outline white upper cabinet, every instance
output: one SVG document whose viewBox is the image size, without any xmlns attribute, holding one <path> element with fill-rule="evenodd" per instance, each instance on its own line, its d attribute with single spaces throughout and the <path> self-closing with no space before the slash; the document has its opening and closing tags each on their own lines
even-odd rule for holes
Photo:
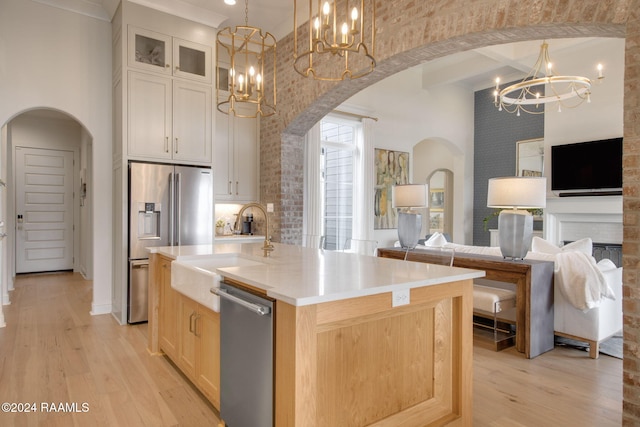
<svg viewBox="0 0 640 427">
<path fill-rule="evenodd" d="M 128 33 L 128 65 L 151 72 L 211 83 L 211 73 L 212 51 L 210 46 L 205 45 L 173 37 L 152 31 L 130 26 Z"/>
<path fill-rule="evenodd" d="M 172 92 L 171 79 L 145 73 L 129 72 L 128 109 L 128 155 L 136 157 L 146 157 L 154 159 L 171 159 L 172 117 Z"/>
<path fill-rule="evenodd" d="M 191 162 L 210 163 L 212 151 L 212 87 L 184 81 L 174 80 L 173 87 L 173 100 L 172 159 L 177 160 L 182 160 Z"/>
<path fill-rule="evenodd" d="M 143 73 L 129 71 L 128 138 L 128 155 L 134 158 L 156 160 L 177 160 L 202 164 L 210 164 L 212 147 L 212 99 L 210 86 Z"/>
<path fill-rule="evenodd" d="M 216 110 L 216 129 L 214 141 L 214 173 L 216 200 L 220 201 L 247 202 L 258 200 L 259 196 L 258 184 L 259 176 L 259 157 L 258 153 L 259 135 L 258 118 L 239 118 L 232 115 L 227 115 Z M 242 110 L 241 105 L 236 106 Z"/>
</svg>

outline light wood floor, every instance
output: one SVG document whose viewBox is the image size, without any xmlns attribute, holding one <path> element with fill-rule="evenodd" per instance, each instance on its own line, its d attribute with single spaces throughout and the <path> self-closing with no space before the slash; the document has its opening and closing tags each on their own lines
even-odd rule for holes
<svg viewBox="0 0 640 427">
<path fill-rule="evenodd" d="M 77 274 L 19 276 L 11 296 L 12 304 L 3 308 L 8 327 L 0 329 L 0 402 L 36 403 L 38 413 L 0 413 L 0 426 L 213 426 L 218 422 L 218 414 L 164 357 L 152 357 L 146 351 L 146 325 L 119 326 L 111 315 L 90 316 L 91 282 L 85 281 Z M 589 359 L 586 352 L 565 348 L 557 348 L 532 360 L 527 360 L 512 348 L 498 353 L 476 345 L 474 352 L 474 426 L 621 426 L 622 386 L 622 360 L 602 355 L 598 360 Z M 79 412 L 65 413 L 41 412 L 41 403 L 56 404 L 76 403 Z M 88 404 L 88 412 L 82 412 L 82 403 Z"/>
</svg>

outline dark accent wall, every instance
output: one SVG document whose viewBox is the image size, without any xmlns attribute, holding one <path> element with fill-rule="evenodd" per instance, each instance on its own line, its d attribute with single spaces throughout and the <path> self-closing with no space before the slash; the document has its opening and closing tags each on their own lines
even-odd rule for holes
<svg viewBox="0 0 640 427">
<path fill-rule="evenodd" d="M 490 242 L 490 233 L 483 228 L 483 219 L 494 211 L 486 207 L 488 179 L 493 177 L 514 176 L 516 172 L 516 141 L 544 137 L 544 114 L 531 114 L 523 113 L 518 117 L 515 113 L 511 114 L 504 111 L 498 111 L 493 102 L 493 95 L 494 87 L 475 92 L 474 109 L 474 199 L 473 222 L 473 245 L 488 246 Z M 497 216 L 488 221 L 488 229 L 497 228 Z"/>
</svg>

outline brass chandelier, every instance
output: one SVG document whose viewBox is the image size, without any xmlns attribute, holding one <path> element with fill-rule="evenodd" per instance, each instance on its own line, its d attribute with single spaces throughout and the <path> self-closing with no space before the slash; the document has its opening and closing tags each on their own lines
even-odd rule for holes
<svg viewBox="0 0 640 427">
<path fill-rule="evenodd" d="M 216 85 L 217 109 L 226 114 L 232 114 L 237 117 L 255 118 L 259 115 L 266 117 L 276 113 L 276 41 L 274 36 L 268 32 L 263 33 L 262 29 L 248 25 L 248 0 L 245 0 L 245 26 L 236 26 L 233 30 L 229 26 L 217 32 L 216 45 L 216 75 L 218 80 Z M 272 83 L 268 84 L 267 77 Z"/>
<path fill-rule="evenodd" d="M 375 0 L 337 0 L 333 2 L 318 0 L 308 0 L 309 6 L 308 22 L 298 27 L 297 19 L 298 3 L 303 7 L 305 0 L 294 0 L 294 68 L 300 74 L 306 77 L 310 76 L 317 80 L 336 81 L 360 78 L 372 72 L 376 64 L 375 56 L 375 23 L 376 17 Z"/>
<path fill-rule="evenodd" d="M 541 46 L 539 56 L 533 68 L 522 81 L 511 85 L 501 90 L 499 77 L 495 79 L 494 102 L 499 111 L 506 111 L 510 113 L 516 113 L 519 117 L 521 111 L 531 114 L 539 114 L 544 113 L 544 109 L 538 107 L 542 104 L 556 103 L 558 112 L 562 112 L 562 107 L 569 108 L 577 107 L 585 101 L 590 102 L 592 80 L 587 77 L 556 75 L 548 51 L 548 45 L 545 40 Z M 598 82 L 604 78 L 602 64 L 598 64 Z M 544 88 L 543 93 L 540 88 Z"/>
</svg>

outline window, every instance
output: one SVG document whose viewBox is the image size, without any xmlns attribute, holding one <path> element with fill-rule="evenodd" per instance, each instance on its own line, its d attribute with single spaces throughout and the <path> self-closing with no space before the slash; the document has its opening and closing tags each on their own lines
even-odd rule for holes
<svg viewBox="0 0 640 427">
<path fill-rule="evenodd" d="M 327 115 L 321 122 L 321 148 L 320 165 L 322 196 L 322 218 L 325 240 L 325 249 L 334 250 L 342 250 L 347 239 L 351 238 L 352 234 L 354 190 L 353 185 L 354 166 L 357 153 L 355 141 L 357 132 L 360 125 L 358 121 L 347 120 Z"/>
</svg>

